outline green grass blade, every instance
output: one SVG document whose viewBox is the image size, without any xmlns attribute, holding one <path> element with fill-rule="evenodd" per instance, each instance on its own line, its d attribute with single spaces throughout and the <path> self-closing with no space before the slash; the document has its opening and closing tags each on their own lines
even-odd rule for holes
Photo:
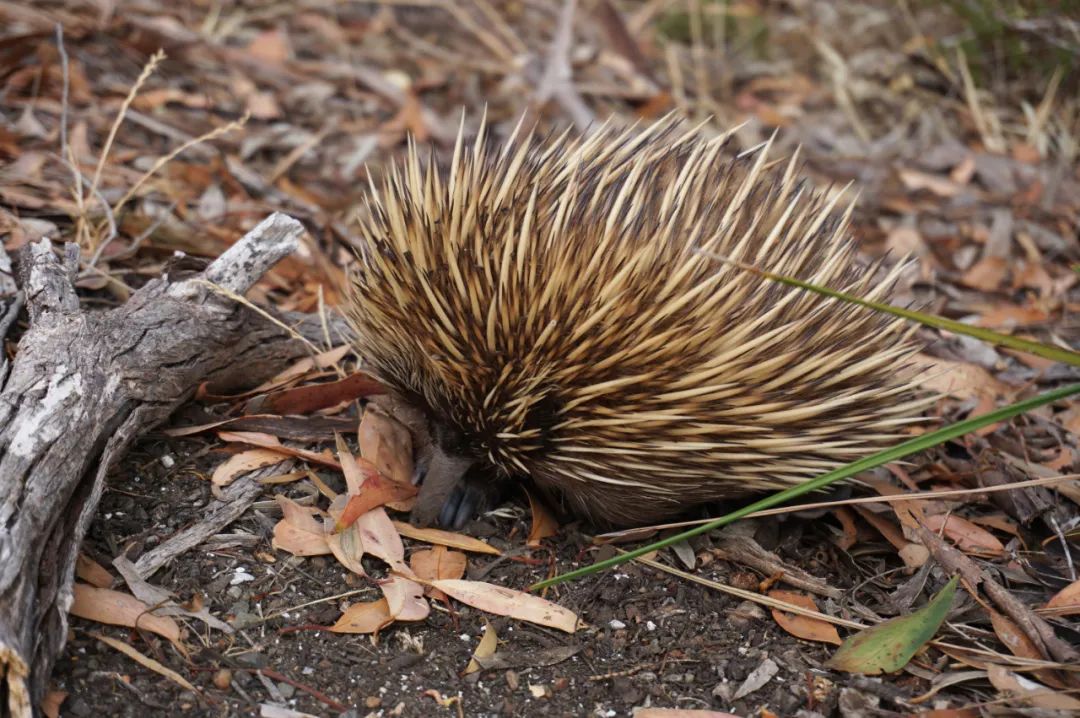
<svg viewBox="0 0 1080 718">
<path fill-rule="evenodd" d="M 825 487 L 833 483 L 920 451 L 939 445 L 949 440 L 1053 402 L 1080 393 L 1080 384 L 1073 384 L 1050 391 L 979 416 L 961 421 L 904 442 L 873 455 L 848 464 L 809 481 L 773 494 L 712 521 L 600 562 L 568 572 L 534 584 L 529 590 L 538 590 L 607 569 L 654 551 L 732 523 L 752 513 L 770 508 Z"/>
<path fill-rule="evenodd" d="M 976 338 L 989 343 L 1007 347 L 1073 366 L 1080 366 L 1080 352 L 995 332 L 991 330 L 881 302 L 869 301 L 856 296 L 799 280 L 788 276 L 771 273 L 743 263 L 706 253 L 709 257 L 754 273 L 776 282 L 847 302 L 921 323 L 928 326 Z"/>
</svg>

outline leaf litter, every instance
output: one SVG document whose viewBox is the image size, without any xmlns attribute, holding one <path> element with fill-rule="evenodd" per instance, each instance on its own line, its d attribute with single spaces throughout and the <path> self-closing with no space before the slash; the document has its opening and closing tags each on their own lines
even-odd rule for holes
<svg viewBox="0 0 1080 718">
<path fill-rule="evenodd" d="M 1050 657 L 1030 616 L 1044 617 L 1061 638 L 1076 642 L 1077 570 L 1078 416 L 1075 403 L 1048 408 L 912 459 L 904 473 L 877 476 L 897 490 L 943 494 L 907 502 L 885 494 L 881 503 L 817 509 L 817 516 L 759 519 L 751 525 L 754 542 L 773 557 L 753 566 L 720 555 L 709 540 L 684 545 L 682 564 L 748 592 L 731 598 L 639 563 L 548 596 L 590 621 L 571 645 L 552 645 L 550 635 L 504 616 L 491 620 L 507 651 L 581 651 L 553 664 L 478 671 L 478 680 L 448 683 L 436 669 L 442 660 L 457 675 L 476 652 L 461 636 L 479 630 L 478 613 L 454 600 L 415 622 L 421 599 L 403 569 L 430 595 L 437 581 L 493 580 L 522 588 L 558 569 L 604 556 L 575 526 L 554 527 L 538 503 L 527 522 L 521 509 L 501 510 L 474 524 L 483 538 L 413 528 L 378 507 L 408 501 L 379 494 L 365 506 L 339 480 L 345 462 L 333 436 L 351 437 L 359 425 L 355 399 L 371 390 L 327 322 L 327 339 L 312 357 L 242 396 L 222 397 L 208 384 L 167 430 L 189 436 L 145 439 L 113 479 L 86 549 L 100 567 L 124 549 L 136 555 L 198 523 L 205 506 L 265 462 L 299 461 L 284 483 L 270 482 L 235 527 L 149 577 L 232 623 L 276 628 L 288 647 L 238 647 L 182 631 L 183 642 L 203 641 L 213 668 L 259 657 L 322 689 L 300 691 L 302 708 L 318 713 L 336 692 L 368 710 L 417 711 L 425 690 L 452 710 L 522 710 L 539 700 L 572 715 L 599 704 L 616 711 L 692 700 L 737 713 L 789 714 L 801 707 L 827 714 L 868 689 L 836 672 L 821 680 L 827 644 L 790 636 L 782 621 L 742 605 L 801 570 L 843 588 L 843 596 L 797 599 L 847 632 L 851 623 L 909 616 L 957 570 L 983 566 L 1000 581 L 977 589 L 906 671 L 885 703 L 902 712 L 934 684 L 934 707 L 959 714 L 990 702 L 1068 710 L 1076 676 Z M 529 102 L 530 67 L 549 63 L 561 2 L 432 4 L 425 10 L 391 2 L 343 8 L 179 13 L 147 0 L 124 2 L 122 12 L 50 0 L 27 7 L 3 3 L 0 237 L 8 254 L 40 236 L 78 241 L 84 250 L 78 285 L 86 300 L 109 306 L 158 273 L 173 251 L 213 258 L 269 211 L 282 210 L 304 219 L 313 236 L 251 293 L 255 301 L 289 312 L 333 307 L 349 245 L 348 215 L 358 204 L 367 178 L 401 150 L 406 130 L 430 138 L 445 155 L 462 105 L 510 124 Z M 1075 73 L 948 45 L 970 29 L 943 7 L 916 7 L 901 19 L 894 4 L 830 7 L 828 23 L 797 7 L 740 6 L 720 22 L 712 3 L 608 3 L 576 8 L 570 103 L 564 87 L 536 113 L 543 129 L 578 122 L 582 106 L 595 117 L 648 118 L 670 109 L 726 127 L 748 119 L 737 140 L 752 147 L 779 125 L 778 152 L 803 144 L 807 175 L 819 185 L 859 178 L 854 234 L 868 258 L 899 248 L 919 256 L 897 297 L 957 320 L 1075 349 L 1078 265 Z M 943 393 L 931 414 L 945 421 L 984 412 L 1039 385 L 1076 379 L 1069 368 L 946 333 L 928 333 L 926 388 Z M 393 666 L 384 681 L 376 663 L 363 663 L 371 682 L 356 690 L 337 669 L 369 658 L 334 659 L 340 648 L 311 629 L 297 639 L 295 621 L 326 627 L 364 610 L 352 627 L 382 633 L 372 655 Z M 76 705 L 115 711 L 133 695 L 87 672 L 70 652 L 56 674 Z M 1041 62 L 1040 42 L 1076 48 L 1057 18 L 1006 15 L 992 24 Z M 388 486 L 408 483 L 393 436 L 371 449 L 362 435 L 360 452 Z M 144 695 L 189 711 L 199 699 L 155 688 L 136 673 Z M 234 704 L 238 698 L 192 669 L 183 679 Z M 121 615 L 140 629 L 156 607 L 136 599 Z M 445 546 L 433 575 L 422 575 L 410 559 Z M 62 22 L 69 51 L 66 79 L 52 35 Z M 115 674 L 134 672 L 119 654 L 96 655 Z M 737 700 L 735 688 L 760 683 L 768 660 L 780 670 Z M 147 59 L 162 46 L 167 56 L 136 81 Z M 239 689 L 264 701 L 265 684 L 245 681 Z M 800 616 L 791 602 L 769 607 L 779 616 Z M 411 672 L 424 684 L 404 687 L 396 676 Z M 96 643 L 76 632 L 71 652 Z M 1008 616 L 992 597 L 1015 601 Z M 231 584 L 240 568 L 255 581 Z M 88 182 L 72 182 L 72 160 Z"/>
</svg>

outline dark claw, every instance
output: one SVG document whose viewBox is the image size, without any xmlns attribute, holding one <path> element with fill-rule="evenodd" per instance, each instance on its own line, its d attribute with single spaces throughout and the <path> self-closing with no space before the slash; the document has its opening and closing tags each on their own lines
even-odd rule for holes
<svg viewBox="0 0 1080 718">
<path fill-rule="evenodd" d="M 453 489 L 445 501 L 440 511 L 437 523 L 440 527 L 447 528 L 454 528 L 462 501 L 465 493 L 463 485 L 459 483 Z"/>
<path fill-rule="evenodd" d="M 431 456 L 429 451 L 417 456 L 414 465 L 414 469 L 411 481 L 414 486 L 419 486 L 423 481 L 427 474 Z"/>
<path fill-rule="evenodd" d="M 441 509 L 438 521 L 439 526 L 443 528 L 457 531 L 463 529 L 471 520 L 498 503 L 500 495 L 500 486 L 491 482 L 480 479 L 465 480 L 455 486 Z"/>
</svg>

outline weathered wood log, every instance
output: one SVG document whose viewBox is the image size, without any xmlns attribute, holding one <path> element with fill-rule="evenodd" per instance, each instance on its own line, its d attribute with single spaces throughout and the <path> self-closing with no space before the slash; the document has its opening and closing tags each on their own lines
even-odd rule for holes
<svg viewBox="0 0 1080 718">
<path fill-rule="evenodd" d="M 61 262 L 47 240 L 25 247 L 16 270 L 31 322 L 5 375 L 0 371 L 0 716 L 30 716 L 43 697 L 51 668 L 65 640 L 76 554 L 100 499 L 106 473 L 137 438 L 167 418 L 204 381 L 218 388 L 249 386 L 268 377 L 311 349 L 264 317 L 215 291 L 208 282 L 242 295 L 276 262 L 293 251 L 303 226 L 283 214 L 273 214 L 201 272 L 176 267 L 132 294 L 126 304 L 108 311 L 82 311 L 72 284 L 78 254 L 70 246 Z M 302 334 L 320 338 L 324 332 L 316 317 L 293 325 Z M 10 323 L 4 321 L 18 300 L 10 297 L 0 316 L 0 340 Z"/>
</svg>

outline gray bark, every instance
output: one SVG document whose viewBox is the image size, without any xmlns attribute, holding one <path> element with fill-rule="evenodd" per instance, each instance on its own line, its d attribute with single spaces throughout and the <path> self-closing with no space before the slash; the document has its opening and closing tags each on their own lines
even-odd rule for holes
<svg viewBox="0 0 1080 718">
<path fill-rule="evenodd" d="M 275 263 L 295 249 L 302 225 L 283 214 L 270 216 L 203 272 L 176 270 L 136 291 L 124 305 L 108 311 L 82 311 L 71 281 L 77 262 L 77 250 L 58 259 L 48 240 L 25 248 L 18 264 L 18 281 L 31 321 L 8 368 L 0 367 L 0 716 L 29 716 L 44 694 L 49 672 L 65 640 L 76 554 L 101 497 L 105 475 L 138 437 L 164 420 L 205 381 L 218 390 L 260 382 L 310 350 L 305 344 L 254 312 L 212 290 L 209 281 L 241 295 Z M 309 337 L 323 336 L 317 317 L 287 322 Z M 12 322 L 5 320 L 20 299 L 0 297 L 0 341 Z"/>
</svg>

